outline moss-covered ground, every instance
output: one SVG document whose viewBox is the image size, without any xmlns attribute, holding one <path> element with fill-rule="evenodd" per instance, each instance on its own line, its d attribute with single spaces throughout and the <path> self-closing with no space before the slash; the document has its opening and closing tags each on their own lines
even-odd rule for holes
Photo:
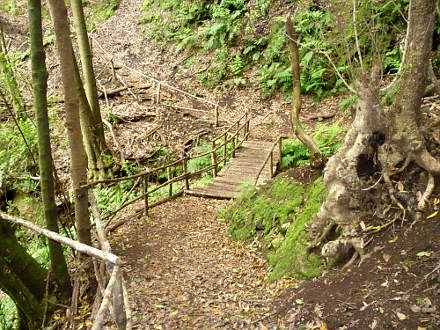
<svg viewBox="0 0 440 330">
<path fill-rule="evenodd" d="M 253 188 L 242 194 L 234 204 L 220 212 L 220 216 L 228 224 L 230 233 L 236 240 L 252 241 L 256 239 L 261 242 L 266 253 L 271 269 L 270 279 L 274 280 L 282 277 L 313 278 L 322 272 L 323 262 L 319 256 L 307 253 L 307 244 L 308 234 L 305 229 L 320 207 L 323 200 L 326 196 L 326 192 L 322 178 L 317 179 L 309 185 L 305 185 L 293 179 L 286 177 L 279 177 L 269 184 L 259 189 Z"/>
</svg>

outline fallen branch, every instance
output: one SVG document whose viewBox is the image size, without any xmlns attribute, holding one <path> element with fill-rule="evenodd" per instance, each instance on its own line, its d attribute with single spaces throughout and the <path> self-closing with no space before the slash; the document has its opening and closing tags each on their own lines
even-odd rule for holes
<svg viewBox="0 0 440 330">
<path fill-rule="evenodd" d="M 69 246 L 74 249 L 80 252 L 111 263 L 118 265 L 122 262 L 119 257 L 111 253 L 106 252 L 85 244 L 81 243 L 60 235 L 58 233 L 41 228 L 34 224 L 30 222 L 17 217 L 13 217 L 5 213 L 0 212 L 0 218 L 14 223 L 32 230 L 50 239 Z"/>
</svg>

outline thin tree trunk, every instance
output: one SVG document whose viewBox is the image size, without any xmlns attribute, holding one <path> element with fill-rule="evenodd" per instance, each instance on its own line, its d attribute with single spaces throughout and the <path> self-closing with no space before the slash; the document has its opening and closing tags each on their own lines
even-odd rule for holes
<svg viewBox="0 0 440 330">
<path fill-rule="evenodd" d="M 78 67 L 76 62 L 74 62 L 75 68 L 75 74 L 76 90 L 79 102 L 80 120 L 81 127 L 84 139 L 83 139 L 85 150 L 87 154 L 89 170 L 89 176 L 95 176 L 103 169 L 103 165 L 101 157 L 104 151 L 105 143 L 103 146 L 101 139 L 97 136 L 98 132 L 95 128 L 96 126 L 91 109 L 84 90 Z M 98 180 L 102 176 L 98 174 Z"/>
<path fill-rule="evenodd" d="M 13 69 L 12 69 L 10 61 L 8 59 L 6 52 L 5 45 L 3 44 L 3 40 L 0 40 L 0 73 L 2 73 L 8 89 L 11 100 L 12 106 L 16 113 L 18 118 L 22 118 L 26 116 L 25 108 L 23 99 L 20 91 L 17 84 L 16 75 Z M 3 38 L 3 30 L 0 30 L 0 32 Z"/>
<path fill-rule="evenodd" d="M 29 20 L 29 26 L 31 49 L 31 58 L 34 104 L 37 120 L 39 155 L 40 182 L 47 230 L 48 229 L 55 232 L 59 232 L 55 197 L 54 181 L 53 172 L 54 173 L 49 130 L 49 122 L 47 108 L 47 77 L 48 75 L 45 63 L 45 56 L 42 36 L 41 13 L 41 0 L 28 0 Z M 49 251 L 52 271 L 56 282 L 64 299 L 70 298 L 72 289 L 66 262 L 61 245 L 55 241 L 49 240 Z"/>
<path fill-rule="evenodd" d="M 289 40 L 289 44 L 291 56 L 291 62 L 293 82 L 293 103 L 291 117 L 292 125 L 294 133 L 301 142 L 309 149 L 311 156 L 311 166 L 317 168 L 322 167 L 325 161 L 325 157 L 311 136 L 308 135 L 303 128 L 299 119 L 302 104 L 301 97 L 301 83 L 300 78 L 299 55 L 297 44 L 297 34 L 293 26 L 290 14 L 286 21 L 286 29 Z"/>
<path fill-rule="evenodd" d="M 87 191 L 79 187 L 87 181 L 87 160 L 83 142 L 83 136 L 81 130 L 79 110 L 79 100 L 76 85 L 74 59 L 67 13 L 67 9 L 64 1 L 56 0 L 49 0 L 49 4 L 54 22 L 56 41 L 60 63 L 65 98 L 66 120 L 66 124 L 71 153 L 71 175 L 75 198 L 75 218 L 77 226 L 78 236 L 78 240 L 82 243 L 91 245 L 90 225 L 88 207 Z"/>
<path fill-rule="evenodd" d="M 81 0 L 72 0 L 71 3 L 75 29 L 78 39 L 79 50 L 82 68 L 84 76 L 85 91 L 94 121 L 94 132 L 101 145 L 102 150 L 106 150 L 103 124 L 100 109 L 95 75 L 93 67 L 93 58 L 86 28 L 86 24 Z"/>
</svg>

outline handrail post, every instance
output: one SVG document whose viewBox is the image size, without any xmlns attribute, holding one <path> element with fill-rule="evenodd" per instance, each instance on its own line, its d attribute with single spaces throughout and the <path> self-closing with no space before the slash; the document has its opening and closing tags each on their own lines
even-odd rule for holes
<svg viewBox="0 0 440 330">
<path fill-rule="evenodd" d="M 282 158 L 282 142 L 283 138 L 281 135 L 278 140 L 279 161 L 280 166 L 281 166 Z"/>
<path fill-rule="evenodd" d="M 167 170 L 167 176 L 168 180 L 171 180 L 171 167 L 168 167 Z M 173 193 L 172 184 L 173 183 L 169 184 L 169 196 L 171 197 Z"/>
<path fill-rule="evenodd" d="M 217 160 L 215 141 L 212 141 L 212 145 L 211 160 L 212 166 L 213 164 L 212 176 L 215 177 L 217 176 Z"/>
<path fill-rule="evenodd" d="M 143 176 L 143 185 L 144 203 L 144 210 L 145 216 L 148 216 L 148 193 L 148 175 L 144 175 L 146 176 Z"/>
<path fill-rule="evenodd" d="M 215 113 L 215 127 L 218 127 L 219 125 L 219 113 L 218 106 L 219 108 L 218 104 L 217 104 L 214 109 Z"/>
<path fill-rule="evenodd" d="M 185 156 L 182 161 L 183 172 L 184 172 L 185 177 L 184 182 L 185 180 L 185 189 L 188 190 L 189 190 L 189 184 L 188 171 L 187 164 L 188 158 L 189 157 Z"/>
<path fill-rule="evenodd" d="M 243 141 L 246 141 L 247 137 L 247 126 L 248 112 L 246 111 L 244 119 L 244 123 L 243 132 L 244 133 L 243 137 Z"/>
<path fill-rule="evenodd" d="M 223 156 L 224 158 L 223 163 L 224 161 L 224 166 L 226 166 L 227 160 L 227 134 L 225 131 L 224 136 L 224 145 Z"/>
<path fill-rule="evenodd" d="M 237 157 L 236 156 L 235 150 L 236 146 L 235 139 L 236 137 L 234 136 L 231 141 L 232 159 L 233 158 Z"/>
<path fill-rule="evenodd" d="M 270 174 L 271 178 L 272 178 L 274 174 L 273 167 L 273 149 L 270 154 L 270 164 L 269 162 L 270 168 Z"/>
<path fill-rule="evenodd" d="M 245 134 L 244 139 L 245 141 L 249 138 L 248 137 L 250 130 L 250 121 L 248 117 L 248 112 L 246 112 L 245 117 L 245 122 L 244 132 Z"/>
<path fill-rule="evenodd" d="M 160 102 L 160 96 L 161 88 L 161 84 L 160 81 L 157 85 L 156 98 L 156 103 L 159 104 Z"/>
</svg>

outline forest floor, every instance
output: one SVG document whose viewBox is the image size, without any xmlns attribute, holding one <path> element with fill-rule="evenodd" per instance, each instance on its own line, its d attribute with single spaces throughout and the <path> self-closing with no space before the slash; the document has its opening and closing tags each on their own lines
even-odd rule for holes
<svg viewBox="0 0 440 330">
<path fill-rule="evenodd" d="M 110 238 L 115 252 L 125 261 L 124 272 L 133 311 L 133 321 L 137 329 L 189 329 L 228 328 L 263 329 L 440 329 L 440 222 L 439 215 L 416 223 L 410 231 L 408 220 L 397 221 L 376 233 L 367 248 L 368 257 L 361 266 L 355 265 L 344 271 L 334 269 L 311 281 L 283 280 L 271 283 L 267 281 L 268 271 L 264 256 L 254 245 L 236 242 L 228 235 L 227 226 L 217 219 L 217 212 L 231 202 L 191 197 L 183 197 L 152 209 L 149 218 L 128 211 L 118 216 L 129 221 L 115 231 Z M 213 135 L 216 129 L 204 117 L 152 104 L 153 84 L 141 74 L 147 74 L 228 107 L 222 118 L 231 121 L 248 108 L 253 112 L 253 138 L 270 140 L 289 133 L 288 116 L 290 104 L 280 96 L 265 100 L 253 85 L 223 93 L 206 90 L 195 80 L 195 73 L 209 62 L 209 58 L 202 59 L 193 67 L 183 67 L 184 54 L 168 54 L 157 49 L 139 23 L 141 2 L 136 0 L 122 0 L 116 14 L 92 32 L 98 81 L 101 89 L 112 90 L 124 83 L 131 88 L 109 99 L 103 105 L 105 119 L 116 118 L 112 123 L 118 145 L 108 131 L 107 138 L 112 149 L 124 159 L 139 160 L 150 157 L 162 145 L 178 150 L 187 139 L 201 130 L 207 130 Z M 306 99 L 301 118 L 311 127 L 324 117 L 329 116 L 326 122 L 349 123 L 350 113 L 337 111 L 341 97 L 328 98 L 318 105 Z M 60 95 L 58 65 L 49 65 L 51 96 Z M 4 16 L 12 36 L 24 35 L 25 22 L 14 22 L 16 18 Z M 57 168 L 67 173 L 68 161 L 66 154 L 55 142 Z M 203 102 L 187 100 L 182 104 L 189 107 L 204 107 Z M 48 51 L 48 63 L 57 63 L 54 52 Z M 298 170 L 294 177 L 299 178 L 307 174 L 307 170 Z M 440 205 L 433 203 L 428 214 L 433 213 Z M 165 98 L 179 98 L 172 94 L 165 94 Z M 156 128 L 155 134 L 145 135 Z M 439 195 L 437 190 L 432 199 Z"/>
</svg>

